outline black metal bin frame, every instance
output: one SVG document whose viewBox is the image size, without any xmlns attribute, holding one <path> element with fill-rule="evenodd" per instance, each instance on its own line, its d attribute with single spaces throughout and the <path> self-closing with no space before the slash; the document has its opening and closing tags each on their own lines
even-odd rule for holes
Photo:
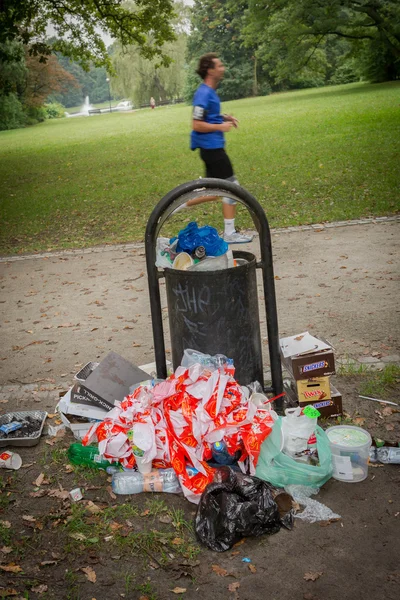
<svg viewBox="0 0 400 600">
<path fill-rule="evenodd" d="M 234 183 L 222 179 L 212 178 L 204 178 L 185 183 L 173 189 L 161 199 L 152 212 L 147 223 L 145 238 L 145 247 L 153 333 L 155 357 L 157 376 L 164 379 L 167 377 L 166 359 L 159 279 L 164 277 L 164 273 L 156 268 L 156 241 L 163 224 L 178 207 L 190 199 L 207 196 L 229 197 L 243 204 L 249 211 L 259 236 L 260 243 L 261 261 L 258 261 L 256 267 L 262 270 L 271 373 L 272 385 L 263 388 L 266 393 L 273 393 L 275 397 L 283 393 L 282 370 L 279 349 L 279 339 L 271 238 L 269 225 L 265 212 L 257 200 L 248 191 Z M 282 397 L 275 401 L 275 408 L 280 412 L 283 405 Z"/>
</svg>

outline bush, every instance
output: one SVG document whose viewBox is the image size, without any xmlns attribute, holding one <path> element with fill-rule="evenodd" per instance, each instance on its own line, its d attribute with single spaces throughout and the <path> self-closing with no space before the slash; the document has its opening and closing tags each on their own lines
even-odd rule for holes
<svg viewBox="0 0 400 600">
<path fill-rule="evenodd" d="M 46 114 L 46 118 L 50 119 L 59 118 L 64 118 L 65 116 L 65 109 L 63 105 L 57 102 L 53 102 L 44 105 L 44 109 Z"/>
<path fill-rule="evenodd" d="M 42 122 L 46 119 L 46 115 L 44 107 L 40 106 L 36 107 L 26 107 L 25 111 L 26 113 L 26 125 L 29 125 L 28 126 L 37 124 L 38 122 Z"/>
<path fill-rule="evenodd" d="M 26 117 L 22 106 L 16 95 L 14 93 L 4 94 L 5 95 L 0 94 L 0 130 L 8 130 L 25 127 L 26 122 Z"/>
</svg>

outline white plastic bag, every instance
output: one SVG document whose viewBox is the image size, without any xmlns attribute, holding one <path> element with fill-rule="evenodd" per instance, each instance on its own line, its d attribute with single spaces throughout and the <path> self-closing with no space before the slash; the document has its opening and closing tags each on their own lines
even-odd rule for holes
<svg viewBox="0 0 400 600">
<path fill-rule="evenodd" d="M 283 451 L 286 454 L 294 458 L 299 454 L 307 450 L 309 438 L 315 433 L 315 431 L 317 424 L 317 418 L 311 418 L 305 415 L 301 415 L 301 410 L 300 406 L 295 408 L 289 408 L 285 410 L 285 415 L 282 419 Z"/>
</svg>

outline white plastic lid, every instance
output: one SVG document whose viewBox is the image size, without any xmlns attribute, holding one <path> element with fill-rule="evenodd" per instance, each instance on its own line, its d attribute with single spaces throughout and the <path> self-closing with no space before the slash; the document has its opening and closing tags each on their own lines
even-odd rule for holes
<svg viewBox="0 0 400 600">
<path fill-rule="evenodd" d="M 352 447 L 359 447 L 371 442 L 371 438 L 368 432 L 358 427 L 350 426 L 335 426 L 326 430 L 326 433 L 330 442 L 339 446 Z"/>
</svg>

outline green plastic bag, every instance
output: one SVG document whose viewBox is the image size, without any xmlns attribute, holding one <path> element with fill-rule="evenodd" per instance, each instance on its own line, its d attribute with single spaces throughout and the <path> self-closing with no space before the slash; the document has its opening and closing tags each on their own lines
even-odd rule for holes
<svg viewBox="0 0 400 600">
<path fill-rule="evenodd" d="M 317 439 L 317 447 L 320 464 L 316 466 L 298 462 L 281 451 L 281 433 L 282 419 L 280 416 L 275 423 L 272 432 L 264 441 L 261 447 L 256 469 L 256 476 L 278 487 L 284 487 L 291 484 L 320 487 L 331 478 L 333 470 L 332 465 L 332 458 L 329 441 L 324 431 L 321 427 L 317 426 L 315 434 Z"/>
</svg>

